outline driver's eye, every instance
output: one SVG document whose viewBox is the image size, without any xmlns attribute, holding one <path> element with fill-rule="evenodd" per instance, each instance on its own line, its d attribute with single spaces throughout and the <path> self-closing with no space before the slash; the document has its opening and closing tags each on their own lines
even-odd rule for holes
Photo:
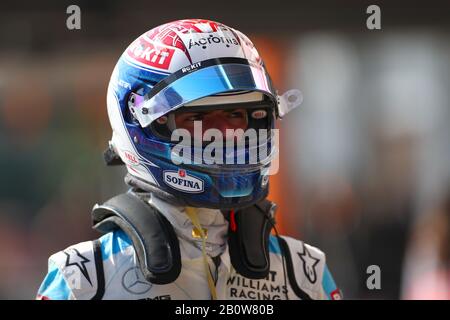
<svg viewBox="0 0 450 320">
<path fill-rule="evenodd" d="M 200 113 L 196 114 L 194 114 L 186 117 L 185 120 L 186 121 L 191 121 L 191 122 L 195 121 L 199 121 L 203 120 L 204 115 Z"/>
<path fill-rule="evenodd" d="M 229 112 L 228 113 L 230 118 L 244 118 L 245 116 L 244 111 L 240 110 L 233 110 Z"/>
</svg>

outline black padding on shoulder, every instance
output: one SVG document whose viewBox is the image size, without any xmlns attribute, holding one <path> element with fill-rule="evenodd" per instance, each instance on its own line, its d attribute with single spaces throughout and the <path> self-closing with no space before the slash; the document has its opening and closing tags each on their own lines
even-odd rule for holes
<svg viewBox="0 0 450 320">
<path fill-rule="evenodd" d="M 312 298 L 298 286 L 298 284 L 296 280 L 294 268 L 292 259 L 288 245 L 286 241 L 281 237 L 277 237 L 280 248 L 283 255 L 285 256 L 286 260 L 286 265 L 288 278 L 290 283 L 291 287 L 296 295 L 301 299 L 304 300 L 312 300 Z"/>
<path fill-rule="evenodd" d="M 99 240 L 98 239 L 93 241 L 93 248 L 97 280 L 97 291 L 95 295 L 90 299 L 93 300 L 100 300 L 103 298 L 105 291 L 105 280 L 103 264 L 103 259 L 101 249 L 101 244 Z"/>
<path fill-rule="evenodd" d="M 173 228 L 167 219 L 157 210 L 149 204 L 145 202 L 132 192 L 128 192 L 114 197 L 106 202 L 102 205 L 96 205 L 92 212 L 93 224 L 93 228 L 98 231 L 105 233 L 120 228 L 128 235 L 132 242 L 138 258 L 141 270 L 146 279 L 152 283 L 157 284 L 167 284 L 176 280 L 181 272 L 181 257 L 178 239 Z"/>
<path fill-rule="evenodd" d="M 235 212 L 234 218 L 237 229 L 233 231 L 232 224 L 230 220 L 228 235 L 228 241 L 231 263 L 238 273 L 245 277 L 252 279 L 261 279 L 267 277 L 270 271 L 269 238 L 272 226 L 271 221 L 274 208 L 274 204 L 266 199 L 252 206 Z"/>
</svg>

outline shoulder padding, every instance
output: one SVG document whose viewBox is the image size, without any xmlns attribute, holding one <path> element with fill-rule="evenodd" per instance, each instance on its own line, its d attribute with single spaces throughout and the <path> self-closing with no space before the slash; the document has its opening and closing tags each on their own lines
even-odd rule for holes
<svg viewBox="0 0 450 320">
<path fill-rule="evenodd" d="M 99 242 L 96 240 L 94 241 L 87 241 L 73 245 L 59 252 L 52 255 L 49 259 L 54 265 L 56 265 L 64 278 L 74 298 L 84 300 L 97 298 L 104 288 L 103 267 L 100 249 L 98 247 Z"/>
<path fill-rule="evenodd" d="M 289 281 L 294 292 L 302 299 L 321 299 L 323 294 L 322 291 L 322 280 L 326 262 L 325 259 L 325 255 L 322 251 L 299 240 L 297 240 L 287 236 L 280 236 L 283 254 L 286 256 L 286 265 Z"/>
<path fill-rule="evenodd" d="M 181 255 L 177 236 L 169 221 L 155 208 L 146 202 L 133 192 L 127 192 L 116 196 L 110 199 L 101 205 L 95 205 L 92 212 L 93 224 L 93 228 L 98 231 L 106 233 L 120 228 L 131 240 L 138 259 L 141 270 L 146 280 L 154 284 L 166 284 L 175 281 L 178 277 L 181 271 Z"/>
</svg>

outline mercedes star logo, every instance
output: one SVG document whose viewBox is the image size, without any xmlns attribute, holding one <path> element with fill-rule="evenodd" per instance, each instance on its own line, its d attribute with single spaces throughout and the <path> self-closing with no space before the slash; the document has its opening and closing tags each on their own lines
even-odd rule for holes
<svg viewBox="0 0 450 320">
<path fill-rule="evenodd" d="M 138 295 L 146 293 L 152 288 L 152 284 L 145 280 L 142 273 L 138 267 L 132 267 L 125 272 L 122 278 L 122 284 L 125 290 L 133 294 Z"/>
</svg>

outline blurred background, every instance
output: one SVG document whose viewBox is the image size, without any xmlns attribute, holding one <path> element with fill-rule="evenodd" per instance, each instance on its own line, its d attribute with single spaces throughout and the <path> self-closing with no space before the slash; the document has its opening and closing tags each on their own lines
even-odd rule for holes
<svg viewBox="0 0 450 320">
<path fill-rule="evenodd" d="M 346 299 L 450 299 L 450 9 L 446 2 L 422 1 L 298 1 L 294 3 L 242 1 L 238 4 L 229 1 L 163 2 L 137 0 L 127 1 L 53 1 L 42 3 L 0 3 L 0 299 L 33 299 L 46 272 L 48 256 L 74 243 L 96 238 L 100 235 L 91 230 L 90 212 L 93 205 L 127 189 L 123 179 L 125 169 L 106 167 L 101 156 L 111 135 L 106 110 L 106 88 L 115 63 L 128 44 L 142 33 L 162 23 L 183 18 L 202 18 L 216 20 L 240 30 L 253 39 L 280 91 L 294 87 L 303 90 L 304 104 L 279 123 L 281 145 L 280 172 L 271 178 L 270 198 L 280 204 L 277 216 L 279 231 L 317 246 L 327 253 L 327 263 Z M 68 30 L 66 9 L 71 3 L 81 7 L 81 30 Z M 378 4 L 381 9 L 381 30 L 367 30 L 368 4 Z M 366 285 L 369 265 L 378 265 L 381 270 L 381 290 L 369 290 Z"/>
</svg>

